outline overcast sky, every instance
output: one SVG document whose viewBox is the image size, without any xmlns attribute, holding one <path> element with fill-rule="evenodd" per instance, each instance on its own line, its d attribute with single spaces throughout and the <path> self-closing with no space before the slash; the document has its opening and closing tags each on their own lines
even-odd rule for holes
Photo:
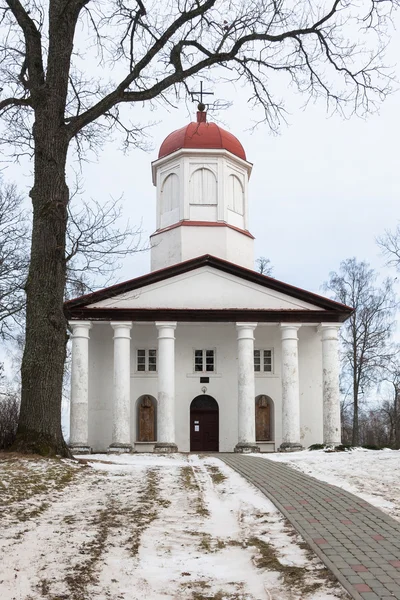
<svg viewBox="0 0 400 600">
<path fill-rule="evenodd" d="M 255 237 L 255 257 L 264 256 L 271 258 L 276 278 L 317 292 L 331 270 L 336 270 L 341 260 L 352 256 L 369 261 L 373 267 L 382 270 L 384 262 L 374 239 L 388 228 L 394 228 L 400 217 L 400 115 L 400 92 L 392 95 L 381 106 L 380 113 L 363 120 L 356 117 L 346 121 L 337 115 L 329 118 L 323 104 L 311 105 L 304 110 L 300 108 L 301 98 L 288 96 L 290 126 L 283 125 L 278 136 L 272 135 L 266 125 L 261 125 L 253 132 L 249 132 L 255 116 L 246 103 L 248 93 L 245 89 L 219 85 L 214 96 L 235 102 L 230 108 L 219 115 L 219 122 L 242 142 L 249 160 L 254 165 L 249 188 L 250 230 Z M 125 214 L 134 225 L 143 220 L 144 235 L 148 237 L 155 229 L 155 191 L 151 178 L 151 161 L 156 159 L 159 146 L 170 132 L 189 123 L 190 117 L 184 103 L 176 110 L 136 108 L 140 122 L 159 121 L 150 131 L 153 150 L 147 153 L 136 149 L 126 157 L 119 151 L 117 143 L 108 145 L 97 162 L 84 167 L 84 181 L 87 194 L 99 199 L 123 193 Z M 146 253 L 131 258 L 119 275 L 120 279 L 127 279 L 149 271 L 150 256 Z M 400 53 L 400 40 L 394 38 L 388 58 L 388 64 L 395 64 Z M 192 105 L 192 121 L 195 117 L 196 106 Z M 400 65 L 394 68 L 400 80 Z"/>
<path fill-rule="evenodd" d="M 257 115 L 246 105 L 249 91 L 240 87 L 219 85 L 214 87 L 215 98 L 233 101 L 233 106 L 218 115 L 218 122 L 240 139 L 249 159 L 254 165 L 249 187 L 250 231 L 255 237 L 255 257 L 264 256 L 270 258 L 274 267 L 274 276 L 289 283 L 317 292 L 331 270 L 337 270 L 341 260 L 353 256 L 366 260 L 383 273 L 384 261 L 375 242 L 376 236 L 395 226 L 400 217 L 400 173 L 399 164 L 400 116 L 400 92 L 391 96 L 382 104 L 380 112 L 363 121 L 355 117 L 346 121 L 337 115 L 328 118 L 323 102 L 300 109 L 303 98 L 277 86 L 276 93 L 288 99 L 289 125 L 283 125 L 278 136 L 272 135 L 266 125 L 259 125 L 253 133 L 249 131 Z M 145 238 L 155 230 L 156 196 L 151 177 L 151 161 L 156 159 L 159 146 L 169 133 L 195 119 L 196 105 L 191 104 L 191 116 L 183 102 L 177 109 L 135 107 L 132 114 L 134 120 L 144 124 L 150 121 L 159 123 L 149 130 L 152 151 L 133 150 L 126 157 L 119 149 L 119 139 L 105 146 L 97 161 L 83 165 L 83 182 L 86 195 L 101 201 L 124 194 L 124 213 L 133 225 L 142 224 Z M 150 256 L 148 252 L 130 258 L 117 276 L 118 280 L 128 279 L 150 271 Z M 28 165 L 9 167 L 5 176 L 17 180 L 21 190 L 27 193 L 31 184 Z M 400 41 L 398 35 L 393 38 L 386 64 L 395 65 L 400 54 Z M 400 81 L 400 65 L 393 67 Z"/>
</svg>

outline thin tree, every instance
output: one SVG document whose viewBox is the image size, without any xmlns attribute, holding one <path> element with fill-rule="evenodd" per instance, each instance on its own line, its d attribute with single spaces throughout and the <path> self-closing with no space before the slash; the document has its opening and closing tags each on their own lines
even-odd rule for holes
<svg viewBox="0 0 400 600">
<path fill-rule="evenodd" d="M 109 285 L 111 280 L 115 283 L 116 273 L 122 266 L 124 259 L 137 253 L 148 250 L 148 245 L 141 243 L 141 227 L 132 227 L 129 222 L 124 220 L 121 199 L 111 199 L 102 204 L 94 200 L 81 200 L 77 206 L 69 204 L 68 209 L 68 220 L 66 250 L 66 299 L 92 292 L 96 289 Z"/>
<path fill-rule="evenodd" d="M 381 284 L 377 284 L 377 275 L 365 261 L 358 262 L 354 257 L 341 262 L 339 271 L 330 273 L 329 281 L 324 285 L 325 290 L 331 293 L 335 300 L 355 308 L 354 312 L 341 328 L 340 333 L 342 352 L 342 363 L 343 379 L 348 379 L 352 388 L 353 411 L 352 445 L 359 445 L 359 414 L 360 398 L 372 385 L 378 381 L 392 356 L 393 348 L 390 342 L 394 326 L 394 316 L 397 305 L 391 279 L 387 279 Z"/>
<path fill-rule="evenodd" d="M 386 230 L 384 234 L 377 238 L 377 242 L 387 260 L 388 266 L 394 267 L 400 272 L 400 224 L 398 224 L 394 230 Z"/>
<path fill-rule="evenodd" d="M 228 78 L 246 83 L 251 103 L 261 107 L 268 125 L 276 130 L 284 114 L 284 107 L 272 88 L 273 78 L 281 75 L 285 86 L 298 90 L 309 100 L 323 98 L 334 111 L 367 113 L 390 91 L 391 75 L 382 67 L 387 25 L 397 1 L 359 3 L 334 0 L 330 4 L 318 6 L 311 0 L 288 4 L 273 0 L 174 0 L 149 4 L 144 0 L 129 3 L 122 0 L 110 0 L 102 4 L 84 0 L 0 0 L 0 77 L 1 85 L 0 112 L 5 124 L 1 138 L 10 148 L 10 153 L 32 153 L 34 160 L 34 178 L 32 190 L 33 222 L 30 269 L 27 281 L 26 340 L 22 366 L 22 394 L 20 418 L 15 448 L 24 451 L 54 452 L 65 455 L 69 453 L 62 436 L 60 423 L 62 379 L 67 337 L 63 303 L 66 274 L 66 239 L 69 193 L 65 175 L 68 152 L 73 139 L 82 158 L 86 148 L 101 148 L 110 132 L 116 129 L 122 132 L 125 146 L 140 144 L 142 128 L 129 120 L 125 107 L 153 101 L 170 102 L 186 90 L 196 73 L 212 76 L 214 67 L 225 69 Z M 360 26 L 363 32 L 362 45 L 357 42 Z"/>
<path fill-rule="evenodd" d="M 270 259 L 263 257 L 259 257 L 256 261 L 257 269 L 260 274 L 263 274 L 267 276 L 272 276 L 273 268 Z"/>
<path fill-rule="evenodd" d="M 94 200 L 83 200 L 77 188 L 68 206 L 68 220 L 66 250 L 66 282 L 65 295 L 66 299 L 93 291 L 97 288 L 107 286 L 111 279 L 115 282 L 116 273 L 120 268 L 124 259 L 138 252 L 147 250 L 147 246 L 141 243 L 141 227 L 133 227 L 124 219 L 121 199 L 110 199 L 101 204 Z M 28 212 L 24 206 L 24 198 L 18 192 L 15 184 L 7 183 L 0 179 L 0 340 L 18 340 L 22 346 L 21 330 L 24 325 L 26 302 L 24 287 L 28 275 L 30 238 L 31 232 Z"/>
<path fill-rule="evenodd" d="M 5 340 L 12 338 L 16 328 L 20 330 L 25 303 L 24 287 L 28 270 L 28 248 L 29 232 L 28 219 L 23 207 L 23 198 L 18 193 L 15 185 L 5 183 L 0 179 L 0 339 Z"/>
<path fill-rule="evenodd" d="M 385 378 L 392 388 L 392 392 L 393 394 L 391 399 L 384 402 L 382 409 L 389 419 L 391 430 L 391 441 L 393 449 L 400 449 L 400 365 L 398 347 L 397 351 L 386 368 L 386 374 Z"/>
</svg>

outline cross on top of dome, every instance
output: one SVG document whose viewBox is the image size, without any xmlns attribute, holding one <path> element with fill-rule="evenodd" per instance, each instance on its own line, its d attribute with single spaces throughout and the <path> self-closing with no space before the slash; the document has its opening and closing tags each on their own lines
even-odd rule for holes
<svg viewBox="0 0 400 600">
<path fill-rule="evenodd" d="M 192 98 L 192 101 L 194 101 L 198 102 L 198 109 L 200 112 L 204 112 L 206 108 L 206 104 L 203 101 L 203 96 L 208 95 L 214 95 L 214 93 L 212 92 L 207 92 L 203 90 L 203 81 L 200 81 L 200 90 L 198 91 L 193 91 L 189 92 Z"/>
</svg>

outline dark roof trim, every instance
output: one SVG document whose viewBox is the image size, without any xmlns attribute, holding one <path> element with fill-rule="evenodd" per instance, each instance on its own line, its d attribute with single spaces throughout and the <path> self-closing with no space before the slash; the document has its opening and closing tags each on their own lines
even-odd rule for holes
<svg viewBox="0 0 400 600">
<path fill-rule="evenodd" d="M 236 321 L 267 323 L 292 322 L 306 323 L 337 322 L 343 322 L 349 315 L 335 311 L 281 310 L 220 309 L 216 310 L 206 309 L 125 309 L 72 307 L 65 310 L 68 320 L 133 321 L 150 321 L 211 322 L 238 322 Z"/>
<path fill-rule="evenodd" d="M 216 257 L 209 255 L 204 255 L 162 269 L 104 289 L 66 302 L 64 306 L 67 313 L 74 307 L 84 307 L 94 303 L 120 295 L 130 291 L 163 281 L 205 266 L 210 266 L 218 270 L 262 286 L 266 288 L 271 289 L 312 304 L 326 310 L 334 311 L 338 314 L 343 313 L 347 317 L 353 312 L 352 308 L 329 299 L 296 287 Z M 306 311 L 308 315 L 310 311 Z"/>
</svg>

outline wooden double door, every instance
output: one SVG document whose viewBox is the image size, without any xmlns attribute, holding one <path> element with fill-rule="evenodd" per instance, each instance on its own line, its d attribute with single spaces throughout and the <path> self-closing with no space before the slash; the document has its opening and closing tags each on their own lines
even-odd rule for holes
<svg viewBox="0 0 400 600">
<path fill-rule="evenodd" d="M 219 414 L 218 405 L 213 397 L 206 395 L 196 397 L 192 402 L 190 409 L 190 450 L 194 452 L 219 452 Z"/>
</svg>

